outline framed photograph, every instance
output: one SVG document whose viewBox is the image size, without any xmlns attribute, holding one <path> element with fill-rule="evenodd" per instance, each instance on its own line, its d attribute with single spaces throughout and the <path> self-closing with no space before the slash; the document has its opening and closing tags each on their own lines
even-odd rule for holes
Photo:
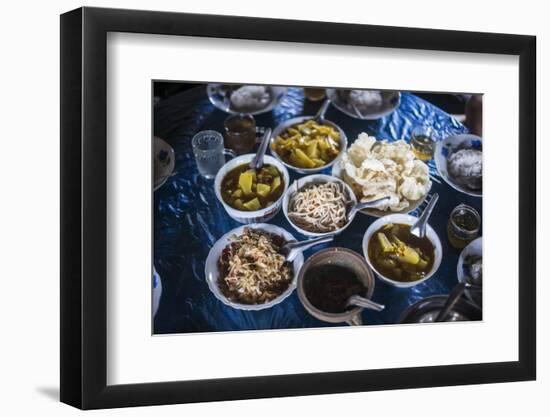
<svg viewBox="0 0 550 417">
<path fill-rule="evenodd" d="M 515 35 L 81 7 L 61 17 L 61 401 L 85 409 L 534 380 L 536 375 L 535 37 Z"/>
</svg>

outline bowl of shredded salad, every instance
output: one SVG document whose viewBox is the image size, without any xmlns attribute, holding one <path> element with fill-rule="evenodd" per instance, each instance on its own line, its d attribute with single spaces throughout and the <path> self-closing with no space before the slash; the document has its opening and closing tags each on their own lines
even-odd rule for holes
<svg viewBox="0 0 550 417">
<path fill-rule="evenodd" d="M 269 224 L 260 223 L 241 226 L 232 230 L 220 238 L 213 246 L 210 251 L 205 264 L 205 276 L 209 288 L 216 298 L 226 305 L 240 310 L 260 310 L 269 308 L 281 302 L 291 294 L 296 287 L 297 275 L 304 261 L 303 255 L 299 254 L 292 262 L 288 262 L 280 250 L 286 242 L 297 240 L 290 233 L 279 227 Z"/>
</svg>

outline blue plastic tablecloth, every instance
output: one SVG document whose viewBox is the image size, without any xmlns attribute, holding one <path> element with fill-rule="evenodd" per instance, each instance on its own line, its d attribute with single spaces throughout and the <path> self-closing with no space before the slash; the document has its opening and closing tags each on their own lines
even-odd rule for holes
<svg viewBox="0 0 550 417">
<path fill-rule="evenodd" d="M 299 300 L 296 291 L 280 304 L 262 311 L 242 311 L 226 306 L 216 299 L 207 286 L 204 274 L 204 262 L 212 245 L 225 233 L 241 225 L 229 217 L 215 195 L 212 181 L 205 180 L 198 173 L 191 147 L 191 138 L 200 130 L 212 129 L 222 132 L 223 122 L 227 115 L 213 106 L 207 98 L 205 86 L 197 86 L 162 101 L 154 107 L 154 133 L 172 145 L 176 154 L 175 175 L 162 187 L 154 193 L 154 264 L 162 280 L 163 291 L 154 323 L 154 334 L 338 326 L 317 320 L 306 312 Z M 482 199 L 461 194 L 442 181 L 433 184 L 431 193 L 438 192 L 441 197 L 429 222 L 440 237 L 443 247 L 443 261 L 436 274 L 425 282 L 408 289 L 399 289 L 377 280 L 372 299 L 387 306 L 382 313 L 365 310 L 362 317 L 365 324 L 395 324 L 404 309 L 420 299 L 430 295 L 448 294 L 457 283 L 456 270 L 459 251 L 450 246 L 446 234 L 446 226 L 451 210 L 460 203 L 471 205 L 481 213 Z M 403 92 L 399 108 L 387 117 L 373 121 L 365 121 L 352 118 L 331 107 L 325 116 L 343 128 L 351 144 L 363 130 L 381 139 L 409 139 L 411 127 L 420 122 L 433 126 L 440 137 L 468 132 L 464 126 L 445 112 L 411 93 Z M 314 115 L 321 104 L 304 100 L 302 88 L 291 88 L 281 103 L 271 112 L 256 117 L 257 125 L 273 127 L 284 120 L 301 115 Z M 346 247 L 362 254 L 361 242 L 366 228 L 376 219 L 358 214 L 349 228 L 337 237 L 330 245 Z M 288 224 L 282 211 L 270 222 L 288 230 L 298 239 L 304 239 Z M 318 246 L 304 254 L 306 258 L 329 244 Z M 291 182 L 299 176 L 291 171 Z"/>
</svg>

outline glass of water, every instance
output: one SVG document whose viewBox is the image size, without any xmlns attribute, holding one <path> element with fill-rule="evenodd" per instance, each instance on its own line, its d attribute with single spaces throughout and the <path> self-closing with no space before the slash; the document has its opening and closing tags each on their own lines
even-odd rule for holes
<svg viewBox="0 0 550 417">
<path fill-rule="evenodd" d="M 235 157 L 237 155 L 232 150 L 224 148 L 224 143 L 222 134 L 216 131 L 210 130 L 198 132 L 192 139 L 192 146 L 199 173 L 207 179 L 213 179 L 219 170 L 225 163 L 225 156 Z"/>
</svg>

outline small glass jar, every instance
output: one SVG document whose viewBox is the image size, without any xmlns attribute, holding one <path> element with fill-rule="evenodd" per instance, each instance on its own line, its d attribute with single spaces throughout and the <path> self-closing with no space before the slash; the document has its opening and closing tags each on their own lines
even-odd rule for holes
<svg viewBox="0 0 550 417">
<path fill-rule="evenodd" d="M 436 142 L 435 131 L 431 127 L 423 125 L 417 125 L 412 129 L 410 143 L 412 147 L 413 152 L 417 158 L 423 161 L 428 161 L 432 159 L 435 151 Z"/>
<path fill-rule="evenodd" d="M 452 246 L 457 249 L 462 249 L 472 241 L 478 237 L 481 224 L 481 219 L 479 213 L 472 207 L 464 204 L 460 204 L 453 209 L 450 215 L 447 227 L 447 232 L 449 241 Z"/>
</svg>

